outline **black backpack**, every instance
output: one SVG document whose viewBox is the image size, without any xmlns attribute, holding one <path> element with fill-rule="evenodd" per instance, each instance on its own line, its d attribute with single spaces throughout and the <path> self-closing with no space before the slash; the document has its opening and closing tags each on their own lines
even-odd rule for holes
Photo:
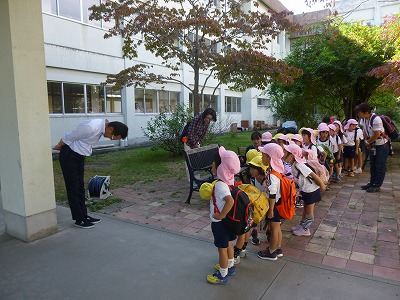
<svg viewBox="0 0 400 300">
<path fill-rule="evenodd" d="M 179 140 L 183 143 L 184 143 L 183 139 L 186 137 L 187 137 L 190 124 L 191 124 L 190 120 L 189 122 L 187 122 L 185 126 L 182 128 L 180 133 Z"/>
<path fill-rule="evenodd" d="M 232 208 L 225 217 L 222 221 L 224 225 L 228 232 L 238 235 L 243 234 L 250 230 L 253 224 L 254 210 L 253 203 L 249 199 L 246 193 L 235 186 L 229 186 L 232 196 L 234 200 L 234 204 Z M 214 208 L 215 213 L 220 213 L 216 203 L 215 193 L 214 195 L 215 185 L 212 193 Z"/>
</svg>

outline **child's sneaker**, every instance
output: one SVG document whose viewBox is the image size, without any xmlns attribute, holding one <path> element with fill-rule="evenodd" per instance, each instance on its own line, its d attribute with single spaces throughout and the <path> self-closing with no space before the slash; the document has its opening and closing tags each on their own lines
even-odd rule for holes
<svg viewBox="0 0 400 300">
<path fill-rule="evenodd" d="M 293 229 L 291 229 L 293 232 L 299 229 L 299 228 L 303 228 L 303 225 L 300 223 L 295 226 L 291 228 Z"/>
<path fill-rule="evenodd" d="M 362 172 L 362 169 L 360 168 L 356 168 L 354 171 L 354 173 L 359 174 L 363 173 Z"/>
<path fill-rule="evenodd" d="M 293 234 L 297 236 L 310 236 L 311 234 L 309 228 L 305 229 L 302 227 L 298 228 L 298 229 L 293 231 Z"/>
<path fill-rule="evenodd" d="M 279 248 L 274 251 L 274 252 L 278 258 L 283 257 L 283 253 L 281 248 Z"/>
<path fill-rule="evenodd" d="M 207 282 L 211 284 L 229 284 L 229 276 L 222 277 L 221 273 L 218 271 L 211 275 L 207 275 Z"/>
<path fill-rule="evenodd" d="M 245 257 L 247 253 L 246 249 L 242 249 L 239 255 L 239 257 L 244 258 Z"/>
<path fill-rule="evenodd" d="M 342 180 L 338 177 L 334 179 L 336 180 L 333 182 L 338 183 Z"/>
<path fill-rule="evenodd" d="M 303 208 L 304 207 L 304 203 L 303 200 L 296 200 L 295 205 L 296 208 Z"/>
<path fill-rule="evenodd" d="M 267 248 L 267 249 L 263 251 L 259 251 L 258 254 L 257 254 L 260 259 L 269 260 L 273 261 L 277 260 L 277 255 L 274 250 L 273 254 L 272 252 L 271 254 L 269 248 Z"/>
<path fill-rule="evenodd" d="M 251 243 L 254 245 L 258 245 L 260 244 L 260 240 L 259 240 L 257 231 L 253 230 L 251 234 Z"/>
<path fill-rule="evenodd" d="M 240 264 L 240 256 L 235 256 L 234 259 L 234 263 L 235 265 Z"/>
<path fill-rule="evenodd" d="M 229 268 L 228 269 L 228 276 L 232 276 L 235 275 L 236 268 L 237 267 L 233 266 Z M 219 263 L 218 263 L 214 265 L 214 269 L 218 271 L 219 271 L 220 267 Z"/>
</svg>

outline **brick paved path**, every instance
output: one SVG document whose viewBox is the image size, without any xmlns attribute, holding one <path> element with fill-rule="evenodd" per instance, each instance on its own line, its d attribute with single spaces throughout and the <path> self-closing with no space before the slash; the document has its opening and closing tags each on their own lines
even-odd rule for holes
<svg viewBox="0 0 400 300">
<path fill-rule="evenodd" d="M 390 279 L 400 281 L 399 228 L 400 204 L 400 157 L 399 153 L 394 157 L 389 159 L 387 166 L 388 170 L 381 192 L 371 194 L 361 190 L 360 186 L 368 182 L 369 172 L 367 171 L 354 177 L 344 177 L 341 183 L 332 185 L 330 191 L 326 192 L 321 202 L 315 208 L 315 221 L 311 225 L 311 237 L 297 237 L 291 234 L 290 228 L 299 222 L 302 211 L 298 209 L 297 214 L 293 219 L 282 224 L 283 237 L 283 249 L 285 256 L 309 262 L 318 263 Z M 201 199 L 198 193 L 194 193 L 191 204 L 184 204 L 189 190 L 187 182 L 169 181 L 163 181 L 143 182 L 113 190 L 114 196 L 125 200 L 100 211 L 117 217 L 151 225 L 173 231 L 192 235 L 212 240 L 212 236 L 209 216 L 209 202 Z M 266 242 L 258 246 L 249 245 L 250 251 L 255 252 L 266 247 Z"/>
</svg>

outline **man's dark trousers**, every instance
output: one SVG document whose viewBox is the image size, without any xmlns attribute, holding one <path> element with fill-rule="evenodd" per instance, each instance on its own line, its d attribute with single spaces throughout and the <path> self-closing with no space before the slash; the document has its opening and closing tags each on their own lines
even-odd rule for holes
<svg viewBox="0 0 400 300">
<path fill-rule="evenodd" d="M 61 150 L 59 154 L 59 160 L 63 174 L 64 179 L 66 187 L 68 200 L 73 220 L 84 220 L 87 216 L 87 210 L 85 202 L 86 201 L 85 196 L 84 173 L 84 166 L 85 156 L 79 154 L 73 151 L 68 145 L 64 145 Z"/>
</svg>

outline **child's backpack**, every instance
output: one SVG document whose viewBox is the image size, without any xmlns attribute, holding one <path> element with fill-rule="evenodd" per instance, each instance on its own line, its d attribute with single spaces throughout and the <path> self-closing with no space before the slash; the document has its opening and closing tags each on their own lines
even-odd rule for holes
<svg viewBox="0 0 400 300">
<path fill-rule="evenodd" d="M 295 213 L 296 188 L 294 182 L 284 175 L 272 170 L 270 174 L 274 175 L 280 179 L 280 191 L 281 197 L 276 204 L 276 208 L 278 212 L 281 217 L 287 220 L 291 220 Z"/>
<path fill-rule="evenodd" d="M 397 140 L 399 137 L 399 132 L 397 128 L 391 118 L 385 115 L 380 115 L 380 117 L 382 121 L 385 132 L 384 134 L 388 139 L 393 140 Z M 377 115 L 375 114 L 371 116 L 370 122 L 370 126 L 372 127 L 374 119 L 375 119 Z"/>
<path fill-rule="evenodd" d="M 329 182 L 329 172 L 325 166 L 320 164 L 318 161 L 314 160 L 308 160 L 306 164 L 322 181 L 326 184 Z"/>
<path fill-rule="evenodd" d="M 190 124 L 192 123 L 190 122 L 191 121 L 187 122 L 185 126 L 181 129 L 179 138 L 180 142 L 184 143 L 186 142 L 185 138 L 187 137 Z"/>
<path fill-rule="evenodd" d="M 253 224 L 253 215 L 254 217 L 253 209 L 254 207 L 247 194 L 235 186 L 229 186 L 232 196 L 234 200 L 234 204 L 232 208 L 225 217 L 222 221 L 227 231 L 237 235 L 241 235 L 250 230 Z M 215 187 L 214 185 L 212 196 L 213 197 L 214 211 L 216 213 L 220 213 L 220 212 L 216 204 L 215 191 Z"/>
<path fill-rule="evenodd" d="M 239 186 L 239 190 L 240 189 L 246 193 L 249 199 L 253 204 L 254 215 L 253 219 L 256 224 L 260 224 L 260 223 L 266 214 L 269 208 L 269 202 L 267 197 L 265 193 L 261 192 L 258 188 L 251 184 L 243 184 Z"/>
</svg>

